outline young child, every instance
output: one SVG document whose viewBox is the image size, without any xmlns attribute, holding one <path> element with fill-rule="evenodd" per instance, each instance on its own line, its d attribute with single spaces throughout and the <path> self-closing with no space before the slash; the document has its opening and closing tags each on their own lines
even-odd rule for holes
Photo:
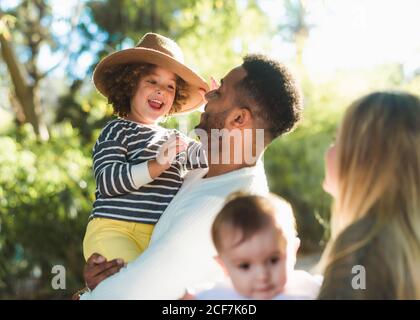
<svg viewBox="0 0 420 320">
<path fill-rule="evenodd" d="M 285 201 L 272 194 L 267 197 L 236 193 L 229 197 L 227 202 L 214 221 L 212 228 L 212 238 L 218 254 L 216 258 L 225 272 L 227 278 L 211 288 L 197 293 L 195 298 L 204 300 L 213 299 L 230 299 L 234 300 L 247 299 L 315 299 L 317 295 L 321 284 L 319 279 L 303 271 L 295 271 L 296 253 L 301 241 L 296 237 L 295 220 L 291 208 Z"/>
<path fill-rule="evenodd" d="M 93 148 L 93 167 L 97 186 L 95 194 L 96 198 L 87 228 L 83 244 L 84 255 L 86 260 L 94 253 L 99 253 L 107 259 L 122 258 L 126 263 L 133 260 L 144 251 L 148 244 L 155 224 L 181 186 L 185 170 L 206 166 L 205 155 L 198 143 L 181 135 L 178 131 L 166 129 L 156 124 L 161 118 L 171 114 L 193 110 L 203 104 L 203 94 L 208 90 L 208 86 L 202 78 L 184 64 L 182 51 L 175 42 L 158 34 L 148 33 L 140 41 L 136 47 L 111 54 L 102 60 L 95 69 L 93 79 L 96 88 L 106 97 L 119 118 L 106 124 Z"/>
</svg>

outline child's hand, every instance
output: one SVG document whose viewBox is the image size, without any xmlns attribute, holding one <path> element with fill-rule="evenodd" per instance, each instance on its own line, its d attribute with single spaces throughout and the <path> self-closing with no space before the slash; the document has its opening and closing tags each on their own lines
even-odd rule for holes
<svg viewBox="0 0 420 320">
<path fill-rule="evenodd" d="M 180 137 L 174 134 L 160 147 L 157 155 L 156 159 L 150 160 L 148 162 L 148 166 L 150 177 L 154 179 L 162 174 L 162 172 L 168 169 L 171 165 L 175 158 L 177 154 L 184 151 L 188 148 L 188 144 Z"/>
<path fill-rule="evenodd" d="M 210 90 L 216 90 L 220 87 L 220 83 L 219 85 L 216 80 L 212 77 L 210 77 Z"/>
<path fill-rule="evenodd" d="M 156 160 L 158 164 L 168 168 L 172 163 L 175 159 L 178 153 L 185 151 L 189 145 L 179 136 L 174 134 L 160 147 Z"/>
</svg>

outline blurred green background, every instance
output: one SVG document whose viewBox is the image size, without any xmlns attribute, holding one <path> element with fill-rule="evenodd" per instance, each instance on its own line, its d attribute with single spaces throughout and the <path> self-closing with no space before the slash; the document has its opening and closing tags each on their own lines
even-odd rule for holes
<svg viewBox="0 0 420 320">
<path fill-rule="evenodd" d="M 414 1 L 389 1 L 386 14 L 396 14 L 396 10 L 402 10 L 395 24 L 405 29 L 391 33 L 363 34 L 363 30 L 377 32 L 375 17 L 383 1 L 341 1 L 351 8 L 344 13 L 354 25 L 340 25 L 340 10 L 332 1 L 276 0 L 187 0 L 165 1 L 161 0 L 53 1 L 32 0 L 18 1 L 1 0 L 0 6 L 0 299 L 28 298 L 66 299 L 83 286 L 82 273 L 84 262 L 82 255 L 82 239 L 94 198 L 94 183 L 91 158 L 91 149 L 102 126 L 113 117 L 105 99 L 96 93 L 91 82 L 92 69 L 102 57 L 114 51 L 133 46 L 145 32 L 155 31 L 175 39 L 184 50 L 186 61 L 205 77 L 221 78 L 233 67 L 241 63 L 241 56 L 250 52 L 266 53 L 281 59 L 294 71 L 303 89 L 305 100 L 304 119 L 295 131 L 279 139 L 267 150 L 264 159 L 271 190 L 287 199 L 294 208 L 302 241 L 301 253 L 319 252 L 328 238 L 329 228 L 328 224 L 331 199 L 321 188 L 324 173 L 323 154 L 332 142 L 343 111 L 356 98 L 373 90 L 388 89 L 402 89 L 418 94 L 420 90 L 420 59 L 411 59 L 420 56 L 420 37 L 411 36 L 420 26 L 411 25 L 410 15 Z M 192 128 L 199 120 L 199 111 L 189 115 L 170 119 L 163 124 L 168 127 Z M 63 265 L 66 270 L 66 290 L 54 290 L 51 286 L 53 265 Z M 351 41 L 357 42 L 354 46 L 344 47 Z M 337 29 L 335 37 L 331 33 L 335 25 Z M 404 45 L 400 38 L 408 38 Z"/>
</svg>

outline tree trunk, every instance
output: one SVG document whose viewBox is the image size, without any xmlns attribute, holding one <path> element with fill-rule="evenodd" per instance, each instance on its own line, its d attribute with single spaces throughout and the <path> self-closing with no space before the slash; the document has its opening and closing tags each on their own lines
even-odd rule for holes
<svg viewBox="0 0 420 320">
<path fill-rule="evenodd" d="M 6 64 L 13 84 L 16 97 L 19 102 L 19 104 L 22 108 L 23 113 L 25 117 L 25 121 L 31 124 L 37 136 L 41 138 L 41 140 L 48 140 L 49 136 L 47 128 L 42 118 L 40 104 L 37 95 L 37 90 L 28 83 L 27 76 L 23 65 L 18 60 L 13 50 L 11 43 L 6 39 L 4 35 L 0 34 L 1 53 Z"/>
</svg>

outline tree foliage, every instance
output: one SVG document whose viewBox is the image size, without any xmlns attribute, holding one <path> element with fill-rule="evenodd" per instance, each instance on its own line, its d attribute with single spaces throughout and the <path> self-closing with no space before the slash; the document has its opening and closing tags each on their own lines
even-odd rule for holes
<svg viewBox="0 0 420 320">
<path fill-rule="evenodd" d="M 110 0 L 76 1 L 83 9 L 64 22 L 68 31 L 76 30 L 78 45 L 69 51 L 70 36 L 57 36 L 52 27 L 58 20 L 52 13 L 52 1 L 22 0 L 4 12 L 0 3 L 0 35 L 2 54 L 0 69 L 2 90 L 10 90 L 17 102 L 14 115 L 20 125 L 0 133 L 0 296 L 10 298 L 29 298 L 68 297 L 83 286 L 82 275 L 83 262 L 82 243 L 88 216 L 92 207 L 95 186 L 92 172 L 91 149 L 100 129 L 112 116 L 112 111 L 105 98 L 95 92 L 91 80 L 93 68 L 101 58 L 114 51 L 133 46 L 145 32 L 154 31 L 174 38 L 183 49 L 186 62 L 206 77 L 222 78 L 232 67 L 241 63 L 243 54 L 257 51 L 271 54 L 271 37 L 281 34 L 285 40 L 295 44 L 297 56 L 294 62 L 299 70 L 305 98 L 304 119 L 295 131 L 275 141 L 265 153 L 264 161 L 271 190 L 288 200 L 294 208 L 303 250 L 319 250 L 328 236 L 331 198 L 323 192 L 321 185 L 324 177 L 324 152 L 332 141 L 344 110 L 355 98 L 372 90 L 395 88 L 420 93 L 420 75 L 406 78 L 400 65 L 382 66 L 369 72 L 340 72 L 326 80 L 310 79 L 304 71 L 301 57 L 312 26 L 306 16 L 308 0 L 283 0 L 286 13 L 284 21 L 270 22 L 257 0 L 179 0 L 175 1 L 153 0 Z M 64 73 L 62 81 L 69 86 L 53 106 L 46 106 L 45 98 L 56 94 L 49 91 L 39 92 L 41 81 L 57 81 L 50 77 L 49 69 L 40 69 L 41 48 L 62 54 L 65 66 L 57 65 Z M 50 138 L 48 142 L 42 142 L 36 137 L 40 130 L 27 111 L 34 111 L 34 119 L 42 119 L 43 111 L 48 110 L 53 120 L 49 125 Z M 188 115 L 170 118 L 161 125 L 168 127 L 183 127 L 189 132 L 199 120 L 199 112 Z M 67 290 L 57 292 L 51 288 L 51 270 L 54 265 L 62 265 L 66 268 Z M 92 58 L 84 78 L 79 78 L 76 71 L 80 57 Z M 23 99 L 17 99 L 19 85 L 34 105 L 23 108 Z M 21 74 L 10 70 L 10 61 L 14 61 Z M 6 61 L 5 52 L 12 58 Z"/>
<path fill-rule="evenodd" d="M 92 206 L 94 187 L 90 158 L 86 156 L 87 151 L 80 143 L 78 133 L 69 123 L 54 127 L 51 131 L 51 138 L 48 144 L 38 142 L 31 127 L 25 126 L 0 138 L 0 163 L 0 224 L 1 228 L 0 239 L 0 296 L 30 298 L 31 290 L 26 290 L 31 283 L 35 283 L 37 297 L 67 296 L 83 283 L 81 277 L 83 265 L 83 258 L 81 254 L 81 244 L 88 215 Z M 65 265 L 68 292 L 53 292 L 51 285 L 51 270 L 54 265 Z"/>
</svg>

